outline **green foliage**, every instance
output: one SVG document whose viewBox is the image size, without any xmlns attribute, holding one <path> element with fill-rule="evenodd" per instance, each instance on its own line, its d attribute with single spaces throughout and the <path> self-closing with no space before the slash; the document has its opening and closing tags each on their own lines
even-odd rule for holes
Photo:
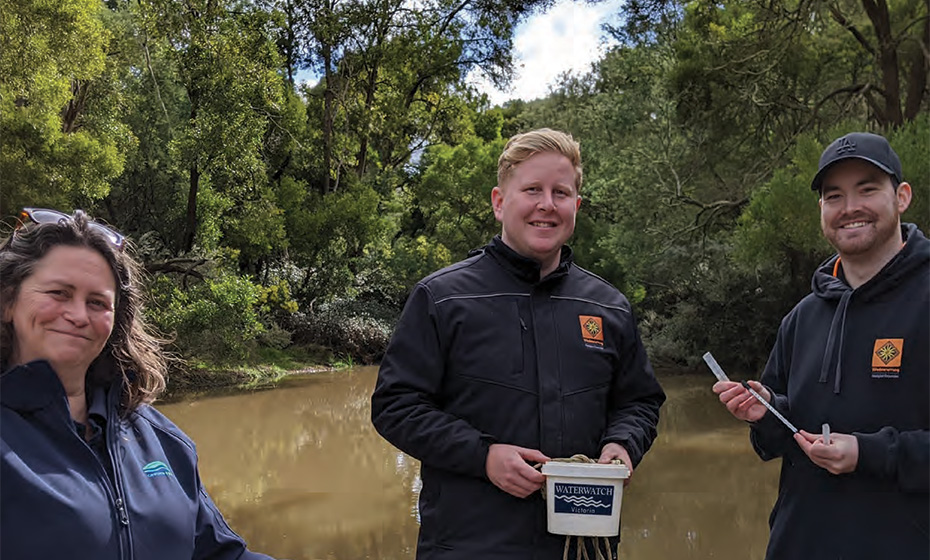
<svg viewBox="0 0 930 560">
<path fill-rule="evenodd" d="M 298 311 L 298 305 L 296 301 L 291 298 L 288 284 L 282 280 L 274 284 L 266 287 L 260 285 L 257 301 L 261 311 L 267 313 L 275 311 L 282 311 L 288 313 L 294 313 Z"/>
<path fill-rule="evenodd" d="M 414 200 L 413 207 L 422 218 L 421 231 L 429 234 L 434 243 L 444 246 L 457 260 L 465 257 L 469 251 L 484 245 L 500 229 L 493 216 L 490 200 L 491 189 L 497 184 L 497 161 L 506 141 L 499 138 L 489 142 L 473 137 L 454 147 L 441 144 L 433 146 L 425 153 L 421 164 L 423 171 L 421 180 L 411 189 Z"/>
<path fill-rule="evenodd" d="M 914 121 L 906 124 L 889 135 L 889 140 L 902 162 L 904 178 L 912 187 L 913 196 L 909 209 L 902 215 L 902 220 L 916 223 L 924 233 L 930 234 L 930 156 L 930 112 L 923 112 Z"/>
<path fill-rule="evenodd" d="M 158 276 L 149 288 L 154 305 L 148 310 L 148 316 L 162 332 L 174 334 L 175 344 L 184 356 L 208 358 L 217 363 L 234 363 L 247 357 L 254 348 L 256 339 L 264 330 L 259 318 L 257 306 L 261 296 L 261 288 L 242 277 L 226 274 L 205 281 L 185 290 L 167 276 Z"/>
<path fill-rule="evenodd" d="M 504 122 L 504 117 L 503 112 L 499 109 L 492 109 L 478 114 L 475 119 L 474 127 L 476 136 L 486 142 L 493 142 L 501 139 L 501 135 Z"/>
<path fill-rule="evenodd" d="M 414 239 L 402 238 L 395 243 L 393 254 L 387 265 L 396 277 L 400 279 L 403 286 L 410 288 L 418 281 L 435 271 L 445 267 L 461 259 L 465 255 L 459 255 L 460 258 L 454 259 L 450 251 L 440 243 L 431 242 L 424 236 L 419 236 Z"/>
<path fill-rule="evenodd" d="M 281 184 L 288 191 L 281 193 L 294 205 L 287 207 L 285 220 L 293 261 L 304 269 L 303 277 L 293 283 L 294 294 L 297 299 L 308 303 L 317 299 L 351 294 L 353 275 L 359 271 L 360 262 L 365 258 L 365 248 L 376 239 L 380 233 L 384 221 L 378 215 L 379 196 L 373 189 L 364 185 L 348 186 L 345 190 L 324 196 L 314 192 L 303 192 L 295 181 Z"/>
<path fill-rule="evenodd" d="M 178 107 L 175 115 L 167 115 L 170 123 L 175 124 L 167 141 L 169 158 L 177 176 L 186 177 L 188 196 L 180 249 L 190 250 L 196 238 L 202 246 L 212 248 L 220 237 L 215 233 L 229 227 L 229 245 L 236 243 L 245 259 L 255 258 L 256 253 L 264 254 L 281 244 L 282 227 L 268 222 L 277 214 L 265 192 L 267 178 L 261 153 L 269 116 L 282 106 L 283 81 L 277 70 L 281 63 L 270 29 L 273 19 L 263 11 L 253 8 L 230 10 L 222 3 L 201 1 L 184 4 L 160 0 L 140 4 L 135 23 L 142 35 L 156 41 L 160 54 L 176 70 L 170 77 L 186 91 L 187 103 Z M 258 240 L 242 234 L 243 220 L 261 218 L 264 236 Z M 212 190 L 211 199 L 216 207 L 201 207 L 201 188 Z M 224 215 L 226 210 L 235 210 L 232 216 Z M 214 220 L 214 224 L 200 224 L 206 220 Z"/>
<path fill-rule="evenodd" d="M 223 225 L 223 243 L 240 249 L 240 259 L 245 266 L 271 254 L 277 253 L 287 247 L 287 237 L 284 220 L 284 211 L 275 205 L 273 197 L 244 201 L 227 213 Z"/>
<path fill-rule="evenodd" d="M 367 364 L 378 362 L 385 351 L 397 317 L 398 311 L 373 302 L 363 302 L 347 300 L 336 300 L 331 303 L 323 304 L 309 314 L 299 313 L 292 315 L 288 328 L 294 332 L 294 341 L 299 344 L 309 344 L 320 345 L 329 349 L 344 362 Z"/>
<path fill-rule="evenodd" d="M 0 53 L 0 172 L 4 187 L 0 192 L 0 212 L 7 214 L 24 205 L 71 207 L 75 201 L 99 199 L 109 192 L 109 182 L 123 171 L 126 150 L 134 141 L 124 126 L 106 114 L 88 114 L 96 102 L 94 89 L 89 85 L 104 74 L 110 37 L 100 18 L 101 4 L 94 0 L 73 0 L 51 3 L 34 0 L 0 1 L 0 36 L 4 40 Z"/>
<path fill-rule="evenodd" d="M 775 172 L 771 180 L 753 193 L 749 204 L 740 217 L 735 232 L 734 244 L 736 261 L 751 270 L 771 267 L 788 271 L 795 281 L 801 282 L 813 272 L 811 265 L 826 257 L 831 250 L 821 234 L 817 193 L 810 190 L 810 180 L 816 173 L 818 160 L 824 146 L 809 134 L 798 139 L 790 165 Z"/>
</svg>

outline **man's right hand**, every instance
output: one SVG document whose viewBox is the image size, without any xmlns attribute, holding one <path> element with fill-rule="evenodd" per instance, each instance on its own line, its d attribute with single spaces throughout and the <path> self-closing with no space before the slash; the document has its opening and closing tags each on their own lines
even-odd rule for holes
<svg viewBox="0 0 930 560">
<path fill-rule="evenodd" d="M 525 498 L 540 488 L 547 478 L 526 461 L 543 463 L 551 460 L 539 451 L 506 444 L 491 444 L 486 461 L 486 472 L 492 483 L 502 490 L 518 498 Z"/>
<path fill-rule="evenodd" d="M 755 422 L 761 419 L 767 412 L 767 408 L 750 394 L 748 390 L 739 383 L 731 381 L 718 381 L 713 386 L 713 391 L 719 395 L 720 400 L 735 418 L 749 422 Z M 749 385 L 767 401 L 771 403 L 771 395 L 763 385 L 756 381 L 748 381 Z"/>
</svg>

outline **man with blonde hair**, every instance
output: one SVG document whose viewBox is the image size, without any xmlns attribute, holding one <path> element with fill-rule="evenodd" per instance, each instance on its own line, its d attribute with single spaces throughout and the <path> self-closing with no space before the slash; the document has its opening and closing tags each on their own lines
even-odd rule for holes
<svg viewBox="0 0 930 560">
<path fill-rule="evenodd" d="M 491 191 L 492 209 L 502 228 L 502 234 L 467 259 L 426 277 L 414 287 L 382 363 L 372 401 L 372 420 L 379 433 L 398 448 L 421 461 L 420 528 L 417 556 L 420 560 L 562 559 L 564 538 L 547 533 L 545 504 L 538 492 L 545 479 L 532 464 L 581 453 L 604 464 L 618 458 L 632 471 L 652 444 L 664 396 L 643 348 L 628 300 L 615 287 L 573 263 L 572 251 L 565 243 L 572 234 L 581 200 L 582 167 L 579 145 L 569 134 L 542 128 L 512 137 L 499 159 L 498 184 Z"/>
</svg>

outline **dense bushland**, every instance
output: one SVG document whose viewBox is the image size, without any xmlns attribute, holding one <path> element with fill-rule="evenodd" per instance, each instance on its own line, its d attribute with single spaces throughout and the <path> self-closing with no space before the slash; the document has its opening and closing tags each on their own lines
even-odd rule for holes
<svg viewBox="0 0 930 560">
<path fill-rule="evenodd" d="M 228 368 L 244 364 L 367 363 L 379 360 L 411 285 L 427 274 L 464 257 L 498 231 L 488 203 L 498 156 L 508 136 L 542 125 L 569 131 L 581 141 L 585 167 L 584 201 L 573 243 L 579 263 L 619 286 L 634 303 L 649 350 L 656 361 L 693 365 L 706 350 L 747 375 L 763 364 L 781 316 L 806 292 L 811 272 L 831 251 L 819 235 L 817 200 L 807 187 L 825 143 L 850 130 L 874 130 L 891 137 L 916 196 L 906 219 L 930 227 L 930 119 L 927 112 L 930 23 L 926 1 L 868 2 L 655 0 L 622 4 L 621 26 L 604 28 L 605 56 L 586 74 L 564 76 L 546 98 L 492 106 L 471 83 L 477 74 L 503 85 L 515 72 L 510 55 L 515 24 L 548 3 L 538 1 L 448 2 L 269 0 L 256 1 L 78 0 L 50 4 L 33 0 L 0 0 L 0 212 L 9 225 L 20 206 L 81 207 L 131 236 L 150 275 L 149 316 L 190 365 Z M 298 83 L 300 71 L 315 76 L 311 83 Z"/>
</svg>

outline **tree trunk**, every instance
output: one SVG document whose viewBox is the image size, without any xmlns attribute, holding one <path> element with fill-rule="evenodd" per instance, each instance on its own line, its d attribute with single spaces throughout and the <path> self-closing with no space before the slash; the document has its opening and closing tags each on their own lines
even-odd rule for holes
<svg viewBox="0 0 930 560">
<path fill-rule="evenodd" d="M 297 40 L 295 32 L 295 27 L 297 24 L 294 5 L 291 0 L 286 0 L 283 9 L 286 19 L 284 52 L 286 60 L 287 78 L 289 85 L 294 86 L 294 73 L 298 63 L 297 56 Z"/>
<path fill-rule="evenodd" d="M 334 103 L 332 60 L 332 46 L 326 42 L 321 48 L 324 67 L 324 74 L 325 78 L 324 91 L 323 134 L 323 182 L 320 193 L 324 195 L 330 192 L 331 186 L 332 150 L 333 125 L 334 121 L 333 109 Z"/>
<path fill-rule="evenodd" d="M 922 29 L 920 44 L 912 52 L 908 77 L 908 86 L 905 105 L 904 120 L 913 121 L 919 113 L 927 87 L 928 72 L 930 74 L 930 17 L 924 17 L 921 25 Z M 926 11 L 930 14 L 930 1 L 927 1 Z"/>
<path fill-rule="evenodd" d="M 188 199 L 185 226 L 185 231 L 182 248 L 184 252 L 190 252 L 193 247 L 197 225 L 197 195 L 199 187 L 199 183 L 200 173 L 196 163 L 190 166 L 190 175 Z"/>
<path fill-rule="evenodd" d="M 62 130 L 66 135 L 74 132 L 80 127 L 79 118 L 83 112 L 86 102 L 89 85 L 87 81 L 71 80 L 71 88 L 72 96 L 65 107 L 61 110 Z"/>
<path fill-rule="evenodd" d="M 884 127 L 894 127 L 903 124 L 903 116 L 901 108 L 900 81 L 897 51 L 897 46 L 892 33 L 888 6 L 886 0 L 863 0 L 863 6 L 873 25 L 878 43 L 878 62 L 882 77 L 882 84 L 884 103 L 883 115 L 879 115 L 880 124 Z"/>
<path fill-rule="evenodd" d="M 195 238 L 197 226 L 197 199 L 199 187 L 200 172 L 197 162 L 195 161 L 190 164 L 189 179 L 189 188 L 182 250 L 189 253 L 192 250 Z M 190 122 L 193 123 L 197 116 L 197 105 L 196 100 L 197 96 L 189 94 L 191 98 L 191 103 Z"/>
<path fill-rule="evenodd" d="M 362 177 L 365 172 L 367 164 L 367 152 L 369 140 L 371 132 L 370 119 L 375 97 L 375 90 L 377 85 L 378 67 L 378 60 L 369 69 L 368 79 L 366 85 L 364 111 L 365 120 L 361 133 L 360 145 L 358 151 L 356 173 L 358 177 Z"/>
</svg>

